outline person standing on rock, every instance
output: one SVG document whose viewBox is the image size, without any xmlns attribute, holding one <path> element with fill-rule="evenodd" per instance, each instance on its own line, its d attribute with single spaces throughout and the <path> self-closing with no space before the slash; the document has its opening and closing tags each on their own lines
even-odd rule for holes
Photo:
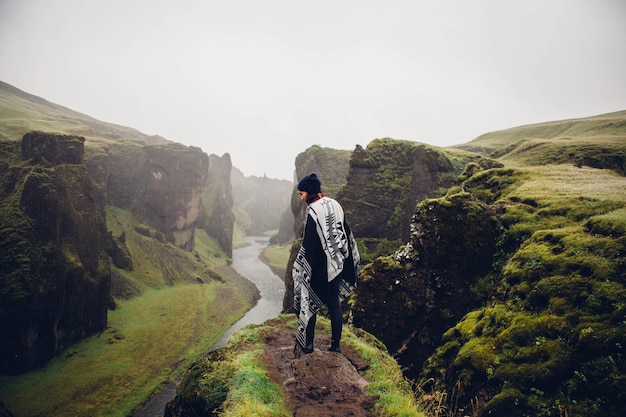
<svg viewBox="0 0 626 417">
<path fill-rule="evenodd" d="M 340 352 L 343 318 L 341 302 L 354 291 L 361 269 L 359 252 L 353 235 L 345 218 L 342 206 L 335 200 L 324 195 L 321 191 L 321 182 L 316 173 L 310 173 L 300 180 L 297 187 L 301 200 L 306 202 L 307 206 L 302 243 L 294 263 L 292 274 L 294 281 L 294 308 L 299 317 L 294 352 L 298 357 L 301 352 L 312 353 L 317 312 L 324 304 L 328 307 L 331 323 L 331 340 L 330 351 Z"/>
</svg>

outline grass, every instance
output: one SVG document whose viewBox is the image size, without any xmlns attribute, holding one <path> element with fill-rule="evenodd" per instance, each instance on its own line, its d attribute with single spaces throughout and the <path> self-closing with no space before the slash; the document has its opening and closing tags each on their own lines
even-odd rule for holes
<svg viewBox="0 0 626 417">
<path fill-rule="evenodd" d="M 37 130 L 54 133 L 84 136 L 88 139 L 96 141 L 108 141 L 112 139 L 123 138 L 132 140 L 149 141 L 149 136 L 134 129 L 109 123 L 102 122 L 84 114 L 69 109 L 24 92 L 0 81 L 0 139 L 11 140 L 19 140 L 26 133 L 32 130 Z"/>
<path fill-rule="evenodd" d="M 551 139 L 561 138 L 565 139 L 572 138 L 585 138 L 603 136 L 621 137 L 623 139 L 626 135 L 626 124 L 624 120 L 626 116 L 626 111 L 620 111 L 591 117 L 556 121 L 520 126 L 504 130 L 484 134 L 468 143 L 456 147 L 486 153 L 490 153 L 495 150 L 502 149 L 524 139 L 536 138 Z"/>
<path fill-rule="evenodd" d="M 237 357 L 235 365 L 237 369 L 231 382 L 232 389 L 230 390 L 225 403 L 224 414 L 233 417 L 264 416 L 290 416 L 286 401 L 282 393 L 281 387 L 271 381 L 266 372 L 260 359 L 263 349 L 259 345 L 259 348 L 243 353 Z"/>
<path fill-rule="evenodd" d="M 364 378 L 370 382 L 366 389 L 366 394 L 379 396 L 379 400 L 374 407 L 374 414 L 382 416 L 409 417 L 420 417 L 425 416 L 423 404 L 418 403 L 409 383 L 404 377 L 398 364 L 386 351 L 385 347 L 371 335 L 356 329 L 345 333 L 344 343 L 349 344 L 366 360 L 370 361 L 370 367 L 364 373 Z"/>
<path fill-rule="evenodd" d="M 219 360 L 228 362 L 218 365 L 214 362 L 209 365 L 215 369 L 235 369 L 234 373 L 214 372 L 206 373 L 201 379 L 199 391 L 204 391 L 203 387 L 228 385 L 226 398 L 220 415 L 224 417 L 259 416 L 275 417 L 292 415 L 288 408 L 281 387 L 272 382 L 263 367 L 260 357 L 263 351 L 262 332 L 269 330 L 273 324 L 269 321 L 263 325 L 246 327 L 235 334 L 229 342 L 228 353 L 221 355 Z M 383 345 L 372 336 L 360 330 L 345 327 L 342 342 L 353 347 L 362 358 L 370 361 L 370 366 L 362 375 L 370 382 L 366 389 L 368 395 L 379 396 L 379 400 L 372 411 L 376 416 L 401 417 L 418 417 L 425 416 L 415 398 L 408 382 L 403 376 L 398 364 L 386 351 Z M 275 319 L 279 326 L 296 327 L 297 321 L 293 315 L 283 315 Z M 330 321 L 323 317 L 319 317 L 318 322 L 325 332 L 330 332 Z M 219 374 L 218 378 L 225 378 L 217 384 L 213 377 L 208 375 Z M 214 399 L 206 397 L 207 403 L 214 403 Z"/>
<path fill-rule="evenodd" d="M 270 267 L 283 270 L 283 269 L 287 268 L 289 258 L 292 245 L 291 241 L 290 243 L 286 244 L 275 245 L 271 245 L 265 248 L 262 252 L 268 262 Z"/>
<path fill-rule="evenodd" d="M 562 198 L 578 198 L 583 196 L 590 199 L 598 199 L 626 201 L 626 182 L 624 177 L 608 170 L 599 170 L 587 167 L 578 168 L 571 165 L 544 165 L 517 169 L 532 174 L 532 177 L 522 183 L 509 197 L 517 197 L 521 199 L 530 199 L 541 200 L 545 202 L 556 202 L 563 203 Z"/>
<path fill-rule="evenodd" d="M 232 294 L 238 291 L 232 284 L 215 282 L 209 285 L 187 284 L 147 291 L 140 297 L 120 302 L 117 310 L 109 312 L 109 328 L 100 334 L 86 339 L 68 348 L 44 368 L 13 377 L 0 376 L 0 397 L 15 415 L 78 416 L 127 416 L 159 386 L 173 379 L 185 365 L 194 360 L 222 335 L 229 325 L 243 315 L 249 306 L 243 300 L 233 299 L 228 304 L 212 302 L 226 289 Z M 223 301 L 229 298 L 219 297 Z"/>
<path fill-rule="evenodd" d="M 250 306 L 246 295 L 233 283 L 224 280 L 214 269 L 226 264 L 227 259 L 216 242 L 200 230 L 196 230 L 196 249 L 192 252 L 183 251 L 172 245 L 138 234 L 129 211 L 109 206 L 107 210 L 107 223 L 114 236 L 126 233 L 126 244 L 133 256 L 135 267 L 131 272 L 113 267 L 116 277 L 113 283 L 116 288 L 116 309 L 108 311 L 108 328 L 100 334 L 88 338 L 69 347 L 44 367 L 18 376 L 0 376 L 0 398 L 15 415 L 78 416 L 127 416 L 157 389 L 177 376 L 185 366 L 195 360 L 215 342 L 231 324 L 243 316 Z"/>
</svg>

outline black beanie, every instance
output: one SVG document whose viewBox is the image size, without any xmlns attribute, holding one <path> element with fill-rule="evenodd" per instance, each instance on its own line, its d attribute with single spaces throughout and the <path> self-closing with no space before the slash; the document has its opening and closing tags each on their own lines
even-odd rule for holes
<svg viewBox="0 0 626 417">
<path fill-rule="evenodd" d="M 306 191 L 309 195 L 313 195 L 321 192 L 321 183 L 317 176 L 317 174 L 313 172 L 305 176 L 299 181 L 297 189 L 301 191 Z"/>
</svg>

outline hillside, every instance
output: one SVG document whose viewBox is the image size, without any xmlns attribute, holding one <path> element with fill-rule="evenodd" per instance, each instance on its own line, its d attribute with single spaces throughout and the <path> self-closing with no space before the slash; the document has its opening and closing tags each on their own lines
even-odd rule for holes
<svg viewBox="0 0 626 417">
<path fill-rule="evenodd" d="M 509 153 L 504 149 L 514 146 L 522 141 L 537 139 L 547 142 L 554 142 L 578 140 L 582 142 L 598 142 L 607 141 L 611 143 L 622 141 L 626 139 L 626 110 L 584 118 L 547 122 L 521 126 L 499 131 L 486 133 L 467 143 L 455 146 L 455 148 L 486 154 L 490 154 L 496 151 L 503 151 L 498 155 Z"/>
<path fill-rule="evenodd" d="M 82 136 L 88 139 L 109 141 L 123 139 L 136 141 L 146 144 L 162 144 L 169 141 L 158 136 L 150 136 L 140 132 L 135 129 L 104 122 L 33 95 L 18 89 L 0 80 L 0 140 L 18 140 L 27 132 L 35 130 L 61 134 Z"/>
<path fill-rule="evenodd" d="M 379 338 L 403 367 L 405 375 L 427 390 L 448 395 L 448 407 L 473 415 L 524 416 L 618 416 L 624 414 L 623 382 L 626 369 L 622 348 L 626 342 L 625 316 L 626 272 L 623 255 L 626 250 L 626 179 L 624 175 L 626 136 L 623 132 L 625 112 L 612 114 L 609 126 L 604 115 L 575 121 L 586 137 L 557 138 L 568 125 L 570 134 L 576 132 L 569 121 L 548 123 L 487 134 L 477 143 L 490 142 L 490 155 L 502 166 L 489 168 L 471 162 L 443 197 L 419 201 L 411 222 L 411 239 L 393 256 L 378 258 L 366 269 L 351 310 L 355 324 Z M 596 136 L 591 126 L 598 123 L 600 127 Z M 538 136 L 547 127 L 546 137 Z M 531 131 L 535 138 L 525 138 Z"/>
</svg>

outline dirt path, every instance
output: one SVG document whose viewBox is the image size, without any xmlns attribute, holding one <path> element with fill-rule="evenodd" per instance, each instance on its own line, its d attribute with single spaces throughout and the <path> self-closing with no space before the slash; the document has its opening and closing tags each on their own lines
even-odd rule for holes
<svg viewBox="0 0 626 417">
<path fill-rule="evenodd" d="M 263 361 L 273 381 L 282 386 L 287 397 L 294 417 L 368 417 L 373 415 L 369 410 L 375 404 L 377 397 L 365 395 L 364 390 L 368 383 L 359 373 L 369 367 L 369 363 L 360 358 L 355 351 L 346 346 L 342 346 L 342 353 L 328 352 L 327 349 L 330 344 L 330 336 L 323 333 L 321 329 L 316 329 L 315 351 L 310 354 L 302 354 L 300 358 L 295 358 L 293 352 L 295 331 L 277 323 L 273 330 L 265 335 L 264 342 L 266 346 Z"/>
</svg>

